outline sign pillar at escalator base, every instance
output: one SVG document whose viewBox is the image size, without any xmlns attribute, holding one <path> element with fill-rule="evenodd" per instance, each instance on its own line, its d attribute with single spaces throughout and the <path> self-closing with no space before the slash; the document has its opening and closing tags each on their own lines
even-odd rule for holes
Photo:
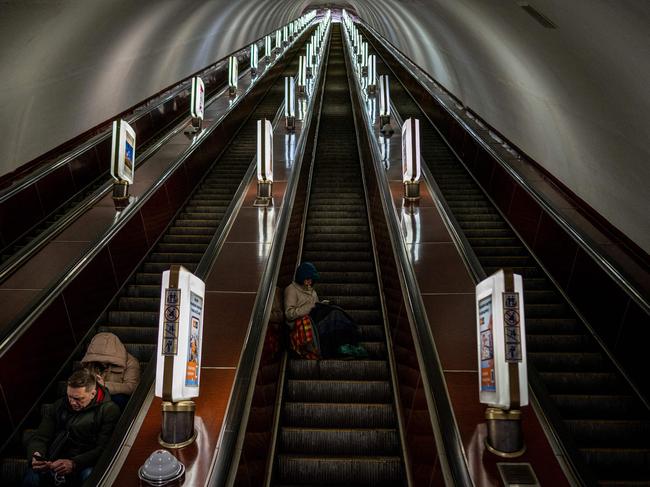
<svg viewBox="0 0 650 487">
<path fill-rule="evenodd" d="M 505 410 L 498 408 L 488 407 L 485 412 L 485 416 L 487 424 L 487 436 L 485 442 L 488 451 L 498 456 L 505 458 L 515 458 L 524 454 L 526 450 L 521 427 L 521 411 L 517 409 Z"/>
<path fill-rule="evenodd" d="M 199 396 L 205 290 L 204 282 L 180 265 L 172 265 L 170 269 L 162 273 L 156 372 L 155 395 L 162 399 L 162 428 L 158 439 L 160 444 L 168 448 L 181 448 L 192 443 L 197 436 L 194 427 L 195 405 L 193 398 Z"/>
<path fill-rule="evenodd" d="M 159 442 L 163 447 L 176 449 L 182 448 L 191 444 L 196 438 L 197 434 L 194 427 L 195 405 L 194 401 L 188 400 L 177 402 L 162 401 L 162 429 L 159 438 Z"/>
<path fill-rule="evenodd" d="M 508 269 L 499 271 L 485 279 L 476 286 L 477 341 L 479 396 L 480 401 L 487 406 L 485 414 L 487 426 L 486 448 L 493 454 L 506 458 L 514 458 L 523 454 L 526 449 L 523 438 L 521 419 L 522 413 L 520 408 L 528 404 L 528 391 L 524 307 L 523 278 Z"/>
</svg>

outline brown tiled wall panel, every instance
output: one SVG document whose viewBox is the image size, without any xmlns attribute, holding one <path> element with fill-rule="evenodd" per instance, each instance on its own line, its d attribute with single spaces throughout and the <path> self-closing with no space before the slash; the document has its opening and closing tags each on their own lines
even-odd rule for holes
<svg viewBox="0 0 650 487">
<path fill-rule="evenodd" d="M 474 139 L 408 72 L 377 43 L 373 46 L 381 51 L 384 58 L 447 140 L 450 145 L 462 159 L 467 168 L 499 208 L 509 222 L 568 296 L 606 345 L 626 368 L 627 372 L 646 395 L 650 398 L 650 380 L 644 372 L 646 365 L 643 353 L 634 353 L 637 337 L 650 335 L 650 317 L 622 289 L 596 261 L 587 255 L 569 233 L 551 218 L 546 211 L 497 161 L 493 156 Z M 596 305 L 606 302 L 607 306 Z"/>
</svg>

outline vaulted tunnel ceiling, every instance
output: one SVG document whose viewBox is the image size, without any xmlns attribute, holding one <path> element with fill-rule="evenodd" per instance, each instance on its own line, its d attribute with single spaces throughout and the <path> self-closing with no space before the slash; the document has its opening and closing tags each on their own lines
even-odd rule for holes
<svg viewBox="0 0 650 487">
<path fill-rule="evenodd" d="M 592 0 L 588 1 L 534 0 L 528 2 L 557 25 L 557 29 L 545 29 L 514 0 L 350 0 L 329 5 L 348 6 L 463 102 L 552 173 L 643 248 L 650 252 L 650 221 L 647 210 L 650 192 L 650 94 L 647 89 L 650 71 L 650 2 L 643 0 Z M 168 0 L 153 2 L 133 2 L 126 0 L 0 0 L 0 125 L 5 141 L 0 147 L 0 170 L 5 174 L 62 142 L 109 118 L 156 92 L 284 24 L 320 2 L 279 0 L 231 1 Z"/>
</svg>

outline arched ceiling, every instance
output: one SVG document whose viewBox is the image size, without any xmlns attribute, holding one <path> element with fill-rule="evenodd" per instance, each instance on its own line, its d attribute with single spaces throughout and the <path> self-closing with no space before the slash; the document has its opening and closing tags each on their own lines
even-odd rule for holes
<svg viewBox="0 0 650 487">
<path fill-rule="evenodd" d="M 646 250 L 650 251 L 650 221 L 648 213 L 650 178 L 650 94 L 647 88 L 650 70 L 650 3 L 645 0 L 532 0 L 528 2 L 555 23 L 558 29 L 545 29 L 512 0 L 349 0 L 326 2 L 356 11 L 359 15 L 456 96 L 546 168 Z M 145 3 L 124 0 L 0 0 L 0 128 L 6 140 L 0 147 L 0 169 L 3 174 L 248 43 L 316 5 L 326 5 L 323 1 L 269 0 L 242 1 L 166 0 Z"/>
</svg>

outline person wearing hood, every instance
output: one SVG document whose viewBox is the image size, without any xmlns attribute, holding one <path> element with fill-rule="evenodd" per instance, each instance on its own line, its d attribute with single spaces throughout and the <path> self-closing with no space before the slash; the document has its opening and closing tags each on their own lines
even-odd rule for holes
<svg viewBox="0 0 650 487">
<path fill-rule="evenodd" d="M 107 389 L 97 382 L 95 374 L 87 369 L 80 369 L 72 374 L 67 382 L 66 396 L 57 400 L 50 409 L 45 407 L 42 420 L 37 430 L 27 442 L 29 468 L 24 478 L 23 486 L 60 485 L 80 485 L 87 479 L 109 440 L 120 415 L 119 407 L 113 402 Z"/>
<path fill-rule="evenodd" d="M 128 353 L 124 345 L 114 333 L 100 332 L 94 336 L 89 345 L 86 353 L 82 360 L 82 365 L 96 373 L 98 382 L 109 390 L 113 401 L 123 410 L 131 394 L 135 391 L 140 379 L 140 365 L 137 359 Z"/>
<path fill-rule="evenodd" d="M 294 281 L 285 289 L 284 296 L 285 314 L 289 328 L 293 330 L 296 321 L 308 315 L 315 328 L 316 334 L 315 340 L 321 357 L 328 358 L 337 356 L 358 357 L 367 357 L 368 353 L 362 346 L 358 345 L 360 334 L 358 328 L 349 315 L 339 307 L 330 305 L 329 301 L 320 301 L 312 285 L 321 278 L 316 268 L 311 262 L 302 262 L 296 270 Z"/>
</svg>

